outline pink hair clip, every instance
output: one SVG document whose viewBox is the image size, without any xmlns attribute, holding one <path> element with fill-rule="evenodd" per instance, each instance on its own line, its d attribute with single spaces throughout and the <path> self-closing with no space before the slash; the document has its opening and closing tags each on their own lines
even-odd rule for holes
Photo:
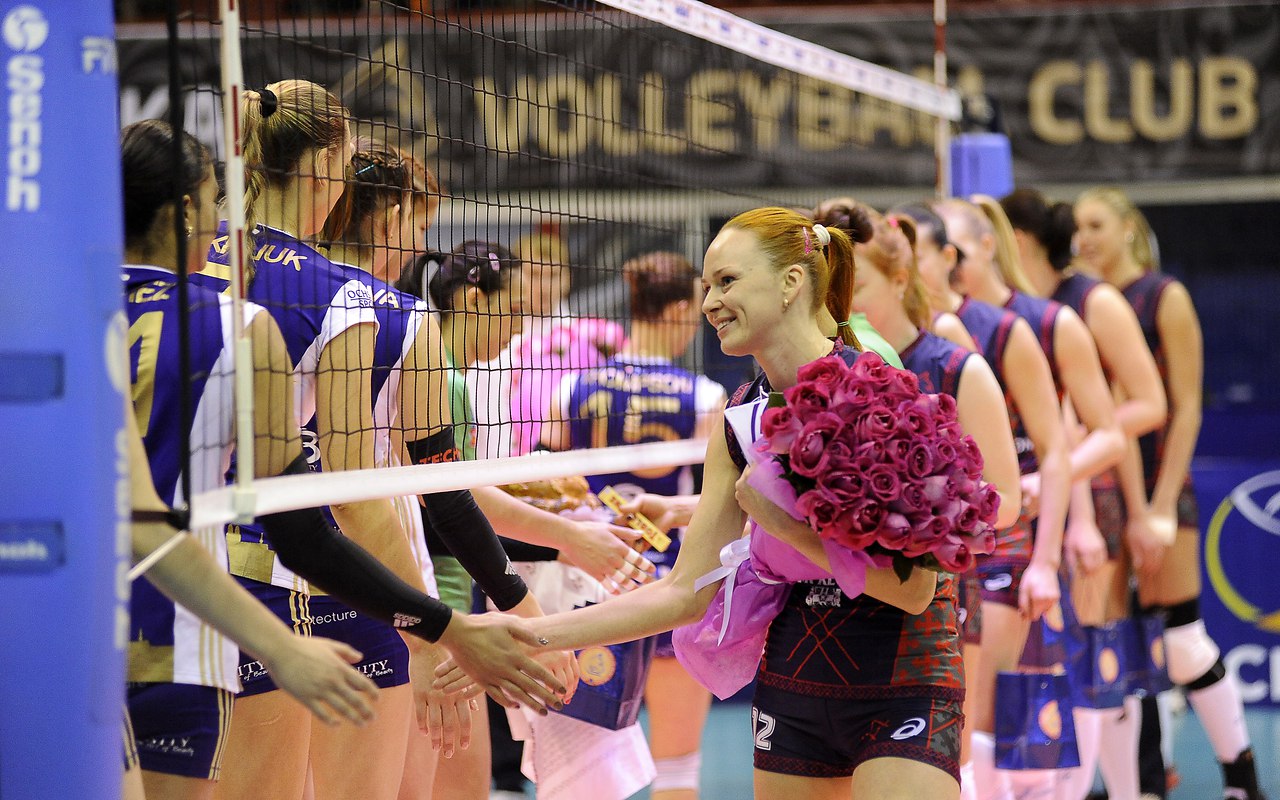
<svg viewBox="0 0 1280 800">
<path fill-rule="evenodd" d="M 812 252 L 812 245 L 809 231 L 807 227 L 802 227 L 802 231 L 805 243 L 804 254 L 807 255 Z"/>
</svg>

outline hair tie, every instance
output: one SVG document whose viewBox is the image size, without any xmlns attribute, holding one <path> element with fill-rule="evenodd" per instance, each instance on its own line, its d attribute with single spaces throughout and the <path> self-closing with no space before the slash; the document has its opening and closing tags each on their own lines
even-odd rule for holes
<svg viewBox="0 0 1280 800">
<path fill-rule="evenodd" d="M 837 328 L 853 328 L 852 324 L 848 319 L 843 321 L 837 322 Z"/>
<path fill-rule="evenodd" d="M 814 224 L 813 227 L 815 237 L 819 245 L 825 248 L 830 244 L 831 236 L 827 228 L 821 224 Z"/>
<path fill-rule="evenodd" d="M 802 231 L 805 243 L 804 250 L 804 255 L 809 255 L 813 250 L 810 236 L 808 228 L 802 227 Z"/>
<path fill-rule="evenodd" d="M 500 271 L 501 267 L 499 257 L 493 252 L 488 252 L 487 255 L 491 270 L 496 273 Z"/>
<path fill-rule="evenodd" d="M 261 110 L 261 117 L 265 119 L 273 114 L 278 108 L 278 96 L 268 88 L 264 88 L 259 91 Z"/>
</svg>

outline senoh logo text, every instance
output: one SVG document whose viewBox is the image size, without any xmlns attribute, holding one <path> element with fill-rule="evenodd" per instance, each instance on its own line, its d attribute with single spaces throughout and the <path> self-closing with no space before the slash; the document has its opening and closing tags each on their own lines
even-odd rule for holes
<svg viewBox="0 0 1280 800">
<path fill-rule="evenodd" d="M 48 39 L 49 27 L 46 18 L 39 9 L 29 5 L 18 5 L 6 15 L 2 27 L 3 39 L 11 54 L 7 62 L 8 113 L 9 119 L 7 160 L 6 207 L 9 211 L 35 212 L 39 210 L 42 131 L 42 91 L 45 81 L 43 57 L 36 53 Z"/>
</svg>

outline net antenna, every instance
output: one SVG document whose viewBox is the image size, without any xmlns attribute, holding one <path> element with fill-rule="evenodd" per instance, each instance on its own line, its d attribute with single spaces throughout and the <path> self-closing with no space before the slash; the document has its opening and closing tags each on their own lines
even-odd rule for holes
<svg viewBox="0 0 1280 800">
<path fill-rule="evenodd" d="M 246 295 L 245 256 L 247 237 L 245 214 L 245 172 L 241 136 L 241 99 L 244 91 L 241 46 L 241 25 L 238 0 L 219 0 L 221 71 L 221 85 L 223 101 L 223 140 L 225 159 L 225 211 L 228 222 L 228 257 L 233 325 L 238 327 L 233 354 L 237 468 L 234 483 L 222 513 L 214 524 L 231 522 L 250 523 L 259 512 L 255 502 L 254 467 L 254 397 L 252 347 L 245 322 L 244 299 Z"/>
<path fill-rule="evenodd" d="M 400 115 L 365 120 L 397 144 L 425 141 L 438 148 L 439 163 L 449 196 L 430 236 L 458 235 L 439 244 L 442 251 L 464 239 L 513 240 L 519 229 L 551 218 L 582 229 L 594 222 L 632 226 L 636 241 L 660 233 L 685 244 L 696 265 L 718 214 L 764 205 L 802 205 L 813 200 L 814 185 L 743 190 L 695 180 L 681 171 L 637 173 L 633 184 L 619 183 L 623 158 L 528 154 L 529 123 L 512 112 L 525 102 L 534 122 L 579 117 L 635 138 L 645 120 L 592 118 L 590 110 L 560 108 L 554 99 L 538 98 L 528 77 L 501 87 L 496 76 L 470 87 L 474 99 L 503 107 L 505 126 L 464 135 L 426 132 Z M 702 463 L 706 440 L 669 441 L 496 458 L 485 461 L 390 467 L 253 480 L 252 354 L 243 327 L 242 302 L 246 292 L 245 177 L 240 132 L 243 77 L 240 10 L 238 0 L 219 0 L 230 293 L 241 330 L 235 351 L 237 464 L 235 485 L 202 494 L 192 509 L 192 527 L 210 526 L 323 503 L 330 504 L 567 476 L 625 472 Z M 786 71 L 933 117 L 936 188 L 946 195 L 950 124 L 961 117 L 960 97 L 945 81 L 945 0 L 935 0 L 936 53 L 933 83 L 753 23 L 735 15 L 691 0 L 602 0 L 601 4 L 697 40 L 679 54 L 688 58 L 708 43 Z M 370 36 L 394 29 L 406 12 L 449 49 L 466 40 L 481 48 L 506 49 L 525 59 L 562 59 L 573 81 L 586 63 L 509 35 L 512 25 L 527 24 L 534 37 L 575 20 L 613 33 L 624 27 L 616 19 L 554 3 L 559 12 L 518 17 L 438 16 L 424 10 L 403 11 L 371 2 Z M 385 50 L 355 60 L 399 81 L 416 75 L 400 53 Z M 686 151 L 708 158 L 740 155 L 698 141 L 672 142 L 673 134 L 658 130 L 665 153 Z M 285 25 L 269 37 L 285 46 L 272 49 L 278 78 L 311 73 L 321 80 L 325 70 L 288 67 Z M 558 175 L 594 176 L 607 191 L 581 191 L 582 183 L 530 183 L 528 175 L 548 175 L 553 161 Z M 474 170 L 449 174 L 447 160 L 472 147 L 491 159 L 468 162 Z M 641 107 L 663 89 L 634 76 L 626 83 L 639 87 Z M 681 205 L 679 190 L 692 188 L 715 203 Z M 413 96 L 379 83 L 375 100 Z M 648 46 L 671 47 L 665 38 L 643 30 L 639 36 Z M 510 185 L 492 164 L 525 169 Z M 431 76 L 451 90 L 466 84 L 453 75 Z M 600 251 L 593 263 L 618 266 L 617 253 Z M 819 181 L 828 173 L 819 161 L 809 172 Z M 602 306 L 587 311 L 601 317 L 609 299 L 597 292 Z M 357 118 L 370 116 L 344 99 Z M 745 159 L 768 158 L 743 150 Z"/>
</svg>

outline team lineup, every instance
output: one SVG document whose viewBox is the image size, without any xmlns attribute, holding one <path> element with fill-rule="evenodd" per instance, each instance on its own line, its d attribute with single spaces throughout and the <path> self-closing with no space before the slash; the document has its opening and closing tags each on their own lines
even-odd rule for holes
<svg viewBox="0 0 1280 800">
<path fill-rule="evenodd" d="M 159 548 L 184 526 L 171 510 L 247 471 L 257 478 L 707 439 L 706 461 L 697 469 L 669 466 L 369 500 L 262 515 L 255 522 L 193 531 L 132 584 L 124 752 L 126 798 L 487 798 L 511 738 L 524 742 L 523 769 L 541 797 L 623 799 L 648 786 L 654 800 L 698 798 L 703 731 L 715 688 L 690 667 L 692 631 L 710 625 L 710 662 L 726 658 L 734 587 L 749 578 L 777 601 L 767 614 L 756 588 L 736 591 L 737 614 L 759 613 L 759 645 L 749 662 L 756 798 L 1085 799 L 1099 769 L 1111 799 L 1139 800 L 1140 734 L 1167 682 L 1184 689 L 1222 767 L 1223 798 L 1262 800 L 1238 689 L 1199 613 L 1199 530 L 1189 467 L 1199 428 L 1203 355 L 1198 318 L 1184 285 L 1161 273 L 1142 212 L 1117 188 L 1088 189 L 1073 204 L 1022 187 L 1002 199 L 984 195 L 877 208 L 836 196 L 806 210 L 766 206 L 730 218 L 698 257 L 660 250 L 630 253 L 610 266 L 628 299 L 617 320 L 571 314 L 568 250 L 557 234 L 543 229 L 506 241 L 463 240 L 446 253 L 424 250 L 446 188 L 424 162 L 385 142 L 352 133 L 353 114 L 322 86 L 290 79 L 242 94 L 247 270 L 242 318 L 234 318 L 227 222 L 221 213 L 214 155 L 193 137 L 156 120 L 134 123 L 121 132 L 135 559 Z M 864 564 L 843 536 L 862 522 L 812 523 L 811 505 L 788 508 L 762 477 L 778 411 L 799 408 L 817 364 L 876 383 L 880 362 L 944 410 L 978 454 L 969 490 L 918 501 L 934 522 L 892 505 L 931 483 L 905 446 L 897 473 L 851 456 L 850 502 L 881 531 Z M 650 732 L 631 716 L 585 720 L 574 696 L 635 667 Z M 701 330 L 728 356 L 751 357 L 754 380 L 726 388 L 682 365 Z M 964 518 L 992 546 L 963 552 L 971 568 L 949 570 L 921 557 L 936 541 L 962 546 L 948 519 Z M 889 432 L 911 424 L 931 463 L 961 460 L 942 443 L 943 415 L 921 421 L 887 409 Z M 761 533 L 824 577 L 778 580 L 755 549 Z M 238 341 L 248 341 L 254 416 L 237 420 L 232 359 Z M 821 398 L 834 431 L 876 400 L 875 389 L 837 408 L 834 390 Z M 1093 657 L 1116 637 L 1148 635 L 1126 666 Z M 661 553 L 630 523 L 642 515 L 673 539 Z M 1058 758 L 1054 730 L 1074 729 L 1077 758 Z M 237 459 L 237 425 L 252 427 L 253 458 Z M 619 514 L 600 503 L 608 488 L 623 496 Z M 191 274 L 179 309 L 178 273 Z"/>
</svg>

